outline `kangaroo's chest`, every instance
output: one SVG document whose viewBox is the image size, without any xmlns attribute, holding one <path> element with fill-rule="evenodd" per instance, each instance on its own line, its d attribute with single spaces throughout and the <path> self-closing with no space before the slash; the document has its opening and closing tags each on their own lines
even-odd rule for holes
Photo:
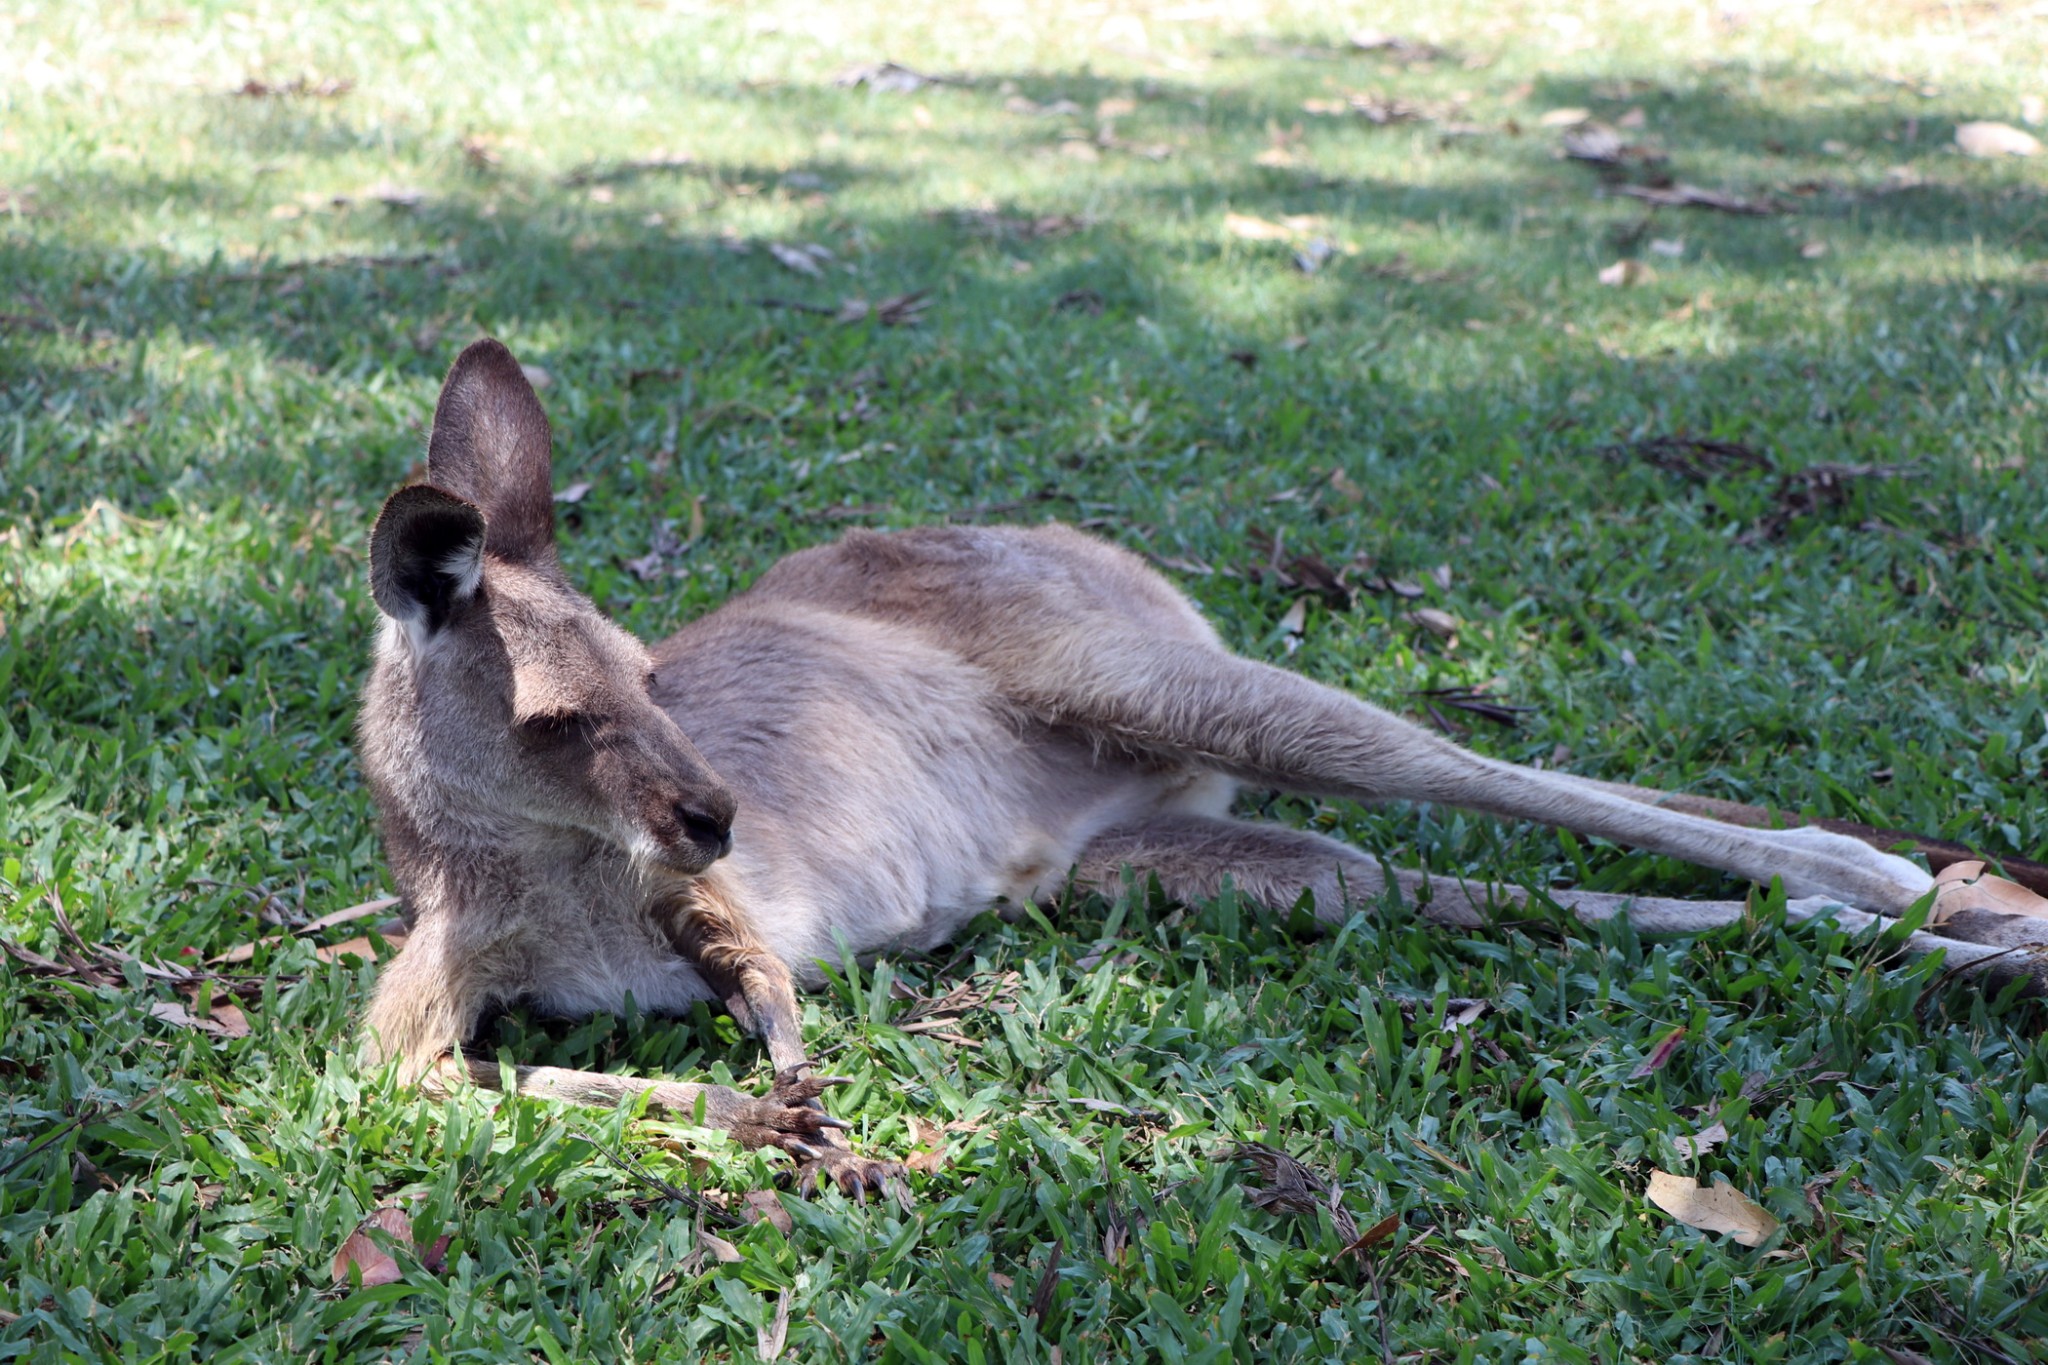
<svg viewBox="0 0 2048 1365">
<path fill-rule="evenodd" d="M 1020 714 L 1002 698 L 983 670 L 906 629 L 784 605 L 770 620 L 740 612 L 706 621 L 664 649 L 665 704 L 739 799 L 732 856 L 719 868 L 758 934 L 801 978 L 816 978 L 815 959 L 937 946 L 990 907 L 1028 902 L 1057 890 L 1091 839 L 1102 830 L 1161 810 L 1227 807 L 1230 785 L 1218 777 L 1149 765 Z"/>
</svg>

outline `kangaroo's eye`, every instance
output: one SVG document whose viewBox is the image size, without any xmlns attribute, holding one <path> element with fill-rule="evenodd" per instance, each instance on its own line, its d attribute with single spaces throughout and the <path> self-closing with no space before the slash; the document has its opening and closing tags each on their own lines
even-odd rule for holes
<svg viewBox="0 0 2048 1365">
<path fill-rule="evenodd" d="M 659 676 L 656 671 L 650 670 L 646 675 L 644 681 L 645 689 L 651 693 L 655 688 L 659 680 Z"/>
<path fill-rule="evenodd" d="M 590 717 L 582 713 L 565 711 L 532 714 L 515 718 L 514 729 L 523 738 L 538 742 L 561 739 L 580 732 L 588 725 Z"/>
</svg>

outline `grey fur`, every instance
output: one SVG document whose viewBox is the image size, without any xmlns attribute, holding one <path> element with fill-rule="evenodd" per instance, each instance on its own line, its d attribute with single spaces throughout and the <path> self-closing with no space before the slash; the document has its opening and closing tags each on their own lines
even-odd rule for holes
<svg viewBox="0 0 2048 1365">
<path fill-rule="evenodd" d="M 1425 799 L 1564 826 L 1764 881 L 1781 878 L 1806 915 L 1837 905 L 1882 917 L 1904 911 L 1932 885 L 1918 865 L 1823 830 L 1756 831 L 1658 808 L 1657 796 L 1480 758 L 1352 697 L 1227 652 L 1192 604 L 1134 555 L 1061 525 L 860 532 L 777 563 L 746 593 L 649 650 L 607 621 L 561 574 L 551 538 L 545 417 L 508 351 L 483 341 L 457 361 L 437 414 L 427 478 L 457 486 L 396 493 L 372 535 L 373 584 L 386 617 L 359 723 L 362 759 L 384 821 L 390 862 L 417 926 L 380 982 L 366 1019 L 366 1051 L 433 1087 L 453 1075 L 496 1084 L 496 1068 L 445 1065 L 488 1008 L 521 1000 L 563 1014 L 722 1001 L 766 1040 L 781 1076 L 769 1098 L 552 1070 L 522 1072 L 520 1088 L 601 1104 L 639 1092 L 790 1152 L 853 1191 L 891 1183 L 899 1168 L 855 1157 L 836 1140 L 806 1081 L 793 987 L 819 982 L 818 959 L 937 946 L 989 905 L 1046 897 L 1075 876 L 1102 882 L 1135 865 L 1184 898 L 1214 894 L 1226 876 L 1256 902 L 1283 909 L 1308 890 L 1326 920 L 1379 897 L 1386 881 L 1377 860 L 1321 836 L 1229 818 L 1239 782 L 1359 799 Z M 1524 892 L 1403 872 L 1396 880 L 1432 920 L 1471 928 Z M 2048 981 L 2038 945 L 2004 955 L 1921 934 L 1908 949 L 1941 947 L 1991 980 Z M 1730 922 L 1743 905 L 1628 901 L 1646 927 L 1682 932 Z M 1617 913 L 1624 898 L 1568 892 L 1558 898 L 1589 920 Z M 2013 929 L 1975 929 L 2004 948 Z"/>
</svg>

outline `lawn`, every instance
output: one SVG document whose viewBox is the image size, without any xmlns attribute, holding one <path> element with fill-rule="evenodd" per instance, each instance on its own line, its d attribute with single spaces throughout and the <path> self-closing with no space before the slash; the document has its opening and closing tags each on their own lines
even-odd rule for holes
<svg viewBox="0 0 2048 1365">
<path fill-rule="evenodd" d="M 775 1195 L 776 1163 L 692 1127 L 481 1095 L 429 1103 L 355 1062 L 351 1032 L 386 947 L 365 918 L 313 923 L 389 893 L 350 731 L 375 616 L 364 582 L 369 519 L 419 462 L 438 378 L 468 340 L 497 334 L 546 379 L 567 566 L 601 606 L 649 639 L 716 605 L 785 552 L 857 526 L 1064 518 L 1155 557 L 1242 650 L 1371 697 L 1503 757 L 1961 839 L 1994 856 L 2047 857 L 2048 156 L 1965 156 L 1958 124 L 2043 117 L 2048 14 L 2039 4 L 1091 4 L 43 0 L 0 17 L 0 940 L 0 1358 L 42 1361 L 785 1360 L 2034 1361 L 2048 1354 L 2048 1053 L 2039 1004 L 1988 999 L 1868 937 L 1788 923 L 1768 891 L 1743 927 L 1673 942 L 1547 913 L 1458 938 L 1393 905 L 1320 938 L 1236 904 L 1074 895 L 1013 925 L 987 919 L 948 956 L 845 965 L 804 1021 L 860 1148 L 917 1166 L 910 1205 Z M 1728 898 L 1741 886 L 1665 859 L 1439 810 L 1253 797 L 1248 805 L 1443 873 Z M 502 1022 L 493 1040 L 508 1059 L 766 1085 L 767 1059 L 726 1017 Z M 1655 1170 L 1728 1183 L 1783 1223 L 1755 1248 L 1680 1224 L 1644 1199 Z M 333 1273 L 349 1233 L 379 1206 L 407 1213 L 392 1284 Z"/>
</svg>

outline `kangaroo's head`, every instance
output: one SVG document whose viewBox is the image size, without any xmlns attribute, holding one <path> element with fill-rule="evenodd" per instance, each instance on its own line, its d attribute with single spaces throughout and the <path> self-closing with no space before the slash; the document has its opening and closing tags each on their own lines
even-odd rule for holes
<svg viewBox="0 0 2048 1365">
<path fill-rule="evenodd" d="M 649 700 L 651 657 L 639 641 L 607 620 L 562 574 L 554 543 L 549 424 L 517 361 L 501 343 L 485 339 L 465 349 L 443 383 L 429 444 L 427 482 L 401 489 L 387 500 L 371 535 L 371 589 L 385 621 L 360 723 L 363 760 L 383 817 L 394 868 L 410 895 L 431 894 L 434 881 L 461 880 L 464 869 L 501 884 L 595 843 L 614 847 L 648 870 L 695 876 L 729 850 L 736 800 L 671 717 Z"/>
</svg>

